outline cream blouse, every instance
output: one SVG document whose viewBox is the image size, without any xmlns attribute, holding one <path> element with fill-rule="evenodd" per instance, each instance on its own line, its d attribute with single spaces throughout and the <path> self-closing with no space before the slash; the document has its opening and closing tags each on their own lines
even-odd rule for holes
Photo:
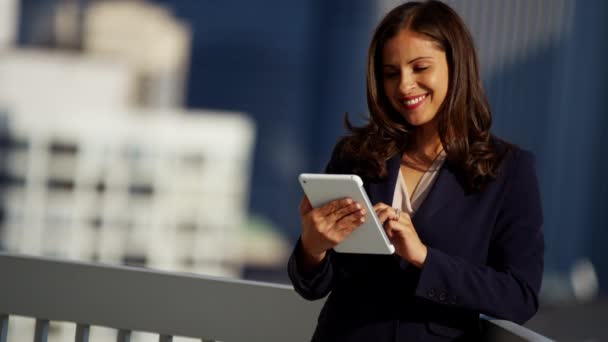
<svg viewBox="0 0 608 342">
<path fill-rule="evenodd" d="M 408 188 L 400 170 L 395 189 L 392 206 L 395 208 L 401 208 L 403 212 L 407 213 L 411 216 L 414 215 L 427 196 L 446 158 L 446 153 L 442 150 L 426 172 L 424 173 L 414 191 L 411 198 L 408 194 Z"/>
</svg>

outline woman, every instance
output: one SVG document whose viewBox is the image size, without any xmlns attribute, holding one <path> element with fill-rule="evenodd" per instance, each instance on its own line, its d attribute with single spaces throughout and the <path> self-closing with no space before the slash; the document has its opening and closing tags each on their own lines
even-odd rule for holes
<svg viewBox="0 0 608 342">
<path fill-rule="evenodd" d="M 345 121 L 352 134 L 339 140 L 326 169 L 327 173 L 354 173 L 362 177 L 375 210 L 396 250 L 395 255 L 387 256 L 336 253 L 332 249 L 360 225 L 365 215 L 364 210 L 350 199 L 337 200 L 314 210 L 305 196 L 300 206 L 302 234 L 289 261 L 288 271 L 296 291 L 309 300 L 319 299 L 331 292 L 319 317 L 313 341 L 412 341 L 475 340 L 479 335 L 479 313 L 520 323 L 530 319 L 537 312 L 544 250 L 540 201 L 532 154 L 491 136 L 491 112 L 482 88 L 472 39 L 461 18 L 448 6 L 435 0 L 422 3 L 408 3 L 397 7 L 387 14 L 376 30 L 370 45 L 367 72 L 367 91 L 370 119 L 366 126 L 357 129 Z"/>
</svg>

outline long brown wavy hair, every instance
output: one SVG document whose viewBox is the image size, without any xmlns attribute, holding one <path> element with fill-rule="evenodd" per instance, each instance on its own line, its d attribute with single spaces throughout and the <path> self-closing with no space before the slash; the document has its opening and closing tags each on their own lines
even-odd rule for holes
<svg viewBox="0 0 608 342">
<path fill-rule="evenodd" d="M 392 107 L 383 89 L 382 54 L 384 44 L 401 30 L 410 30 L 430 37 L 444 50 L 447 59 L 449 74 L 448 92 L 437 114 L 439 136 L 447 156 L 447 162 L 456 166 L 469 191 L 481 191 L 490 180 L 494 179 L 503 154 L 499 155 L 491 140 L 490 128 L 492 121 L 491 110 L 479 74 L 477 58 L 472 37 L 462 20 L 452 8 L 438 1 L 406 3 L 393 9 L 385 16 L 376 29 L 369 47 L 367 69 L 367 98 L 370 115 L 367 125 L 360 127 L 354 127 L 345 114 L 345 125 L 351 134 L 339 140 L 339 158 L 348 160 L 353 172 L 371 180 L 378 180 L 387 176 L 386 161 L 398 153 L 402 153 L 407 145 L 409 133 L 415 129 Z"/>
</svg>

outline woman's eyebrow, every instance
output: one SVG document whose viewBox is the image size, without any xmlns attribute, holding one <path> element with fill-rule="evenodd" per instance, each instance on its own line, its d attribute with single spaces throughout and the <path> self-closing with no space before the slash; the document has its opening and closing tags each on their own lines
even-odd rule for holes
<svg viewBox="0 0 608 342">
<path fill-rule="evenodd" d="M 433 57 L 431 56 L 420 56 L 422 57 L 418 57 L 413 59 L 408 62 L 408 64 L 410 64 L 421 59 L 433 59 Z"/>
<path fill-rule="evenodd" d="M 419 56 L 421 57 L 417 57 L 407 62 L 407 64 L 410 64 L 415 62 L 419 60 L 426 59 L 433 59 L 433 57 L 431 56 Z M 394 67 L 392 68 L 398 67 L 398 64 L 393 64 L 385 63 L 384 62 L 383 67 Z"/>
</svg>

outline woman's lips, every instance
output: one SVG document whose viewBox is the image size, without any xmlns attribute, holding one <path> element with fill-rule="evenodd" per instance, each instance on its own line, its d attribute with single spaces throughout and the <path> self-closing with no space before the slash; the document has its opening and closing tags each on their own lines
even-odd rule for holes
<svg viewBox="0 0 608 342">
<path fill-rule="evenodd" d="M 402 102 L 406 110 L 412 110 L 418 107 L 423 104 L 427 97 L 427 94 L 421 94 L 423 95 L 412 96 L 403 98 L 401 102 Z"/>
</svg>

